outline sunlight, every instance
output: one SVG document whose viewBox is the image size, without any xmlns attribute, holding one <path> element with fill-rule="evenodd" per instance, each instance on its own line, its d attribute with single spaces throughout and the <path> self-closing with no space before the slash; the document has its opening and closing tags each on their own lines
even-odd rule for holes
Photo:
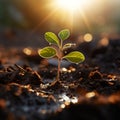
<svg viewBox="0 0 120 120">
<path fill-rule="evenodd" d="M 75 32 L 76 27 L 77 29 L 79 25 L 80 26 L 82 27 L 83 23 L 86 26 L 89 31 L 91 31 L 91 26 L 89 21 L 88 16 L 91 12 L 92 15 L 94 13 L 93 10 L 98 9 L 99 9 L 98 6 L 101 6 L 101 3 L 104 3 L 99 0 L 98 1 L 94 0 L 54 0 L 53 5 L 54 3 L 53 8 L 54 6 L 57 10 L 57 16 L 59 12 L 60 17 L 61 15 L 60 20 L 63 21 L 70 20 L 66 22 L 67 26 L 68 24 L 71 29 L 73 32 L 73 28 Z"/>
<path fill-rule="evenodd" d="M 57 0 L 57 5 L 60 7 L 70 11 L 74 11 L 80 8 L 80 9 L 85 6 L 91 3 L 91 0 Z M 92 0 L 92 1 L 93 1 L 94 0 Z"/>
</svg>

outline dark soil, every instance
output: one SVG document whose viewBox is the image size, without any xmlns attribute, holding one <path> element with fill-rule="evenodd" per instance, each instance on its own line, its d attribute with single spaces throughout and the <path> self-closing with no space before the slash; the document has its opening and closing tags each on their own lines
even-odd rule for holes
<svg viewBox="0 0 120 120">
<path fill-rule="evenodd" d="M 37 49 L 31 48 L 23 48 L 19 49 L 14 46 L 8 48 L 4 46 L 1 46 L 0 51 L 0 120 L 119 120 L 120 118 L 119 114 L 120 108 L 120 39 L 115 40 L 109 40 L 109 44 L 106 46 L 97 46 L 93 48 L 91 45 L 95 43 L 83 43 L 74 49 L 82 51 L 86 56 L 86 62 L 77 65 L 75 64 L 69 64 L 65 67 L 61 67 L 61 75 L 60 77 L 61 83 L 59 83 L 54 86 L 50 86 L 51 82 L 56 78 L 57 68 L 54 63 L 54 58 L 52 63 L 39 57 L 37 53 Z M 70 50 L 66 51 L 69 52 Z"/>
</svg>

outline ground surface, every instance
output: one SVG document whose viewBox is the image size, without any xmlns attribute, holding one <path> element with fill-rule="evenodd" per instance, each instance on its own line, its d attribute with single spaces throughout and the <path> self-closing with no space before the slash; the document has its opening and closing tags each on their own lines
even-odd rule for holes
<svg viewBox="0 0 120 120">
<path fill-rule="evenodd" d="M 26 45 L 20 42 L 17 42 L 15 37 L 16 33 L 7 30 L 2 35 L 0 51 L 0 120 L 62 120 L 116 120 L 120 119 L 119 115 L 120 107 L 120 52 L 120 39 L 114 39 L 110 40 L 108 46 L 97 46 L 94 48 L 92 47 L 94 43 L 83 43 L 74 49 L 82 51 L 86 56 L 86 62 L 77 65 L 66 63 L 66 66 L 61 68 L 61 77 L 60 75 L 61 84 L 56 84 L 56 86 L 49 87 L 48 83 L 50 83 L 55 79 L 57 70 L 55 62 L 55 58 L 49 61 L 43 59 L 38 56 L 37 51 L 38 43 L 35 49 L 36 44 L 33 44 L 34 48 L 26 46 L 28 45 L 25 41 Z M 5 41 L 5 39 L 13 41 L 13 45 L 10 41 Z M 22 47 L 20 47 L 18 43 L 20 43 Z M 67 52 L 71 51 L 70 48 Z M 30 44 L 32 45 L 31 41 Z M 19 46 L 19 48 L 16 47 Z"/>
</svg>

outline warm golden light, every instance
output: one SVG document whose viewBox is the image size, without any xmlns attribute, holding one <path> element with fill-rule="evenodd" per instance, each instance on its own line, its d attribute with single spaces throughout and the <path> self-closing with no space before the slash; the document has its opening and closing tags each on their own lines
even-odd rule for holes
<svg viewBox="0 0 120 120">
<path fill-rule="evenodd" d="M 106 37 L 102 38 L 99 42 L 99 44 L 103 46 L 107 46 L 109 43 L 109 39 Z"/>
<path fill-rule="evenodd" d="M 31 55 L 32 52 L 31 49 L 27 48 L 24 48 L 23 51 L 26 55 Z"/>
<path fill-rule="evenodd" d="M 58 6 L 67 10 L 73 11 L 79 9 L 80 9 L 85 6 L 90 4 L 91 2 L 91 0 L 57 0 L 57 2 Z"/>
<path fill-rule="evenodd" d="M 65 108 L 65 104 L 61 104 L 61 107 L 62 109 Z"/>
<path fill-rule="evenodd" d="M 95 96 L 96 95 L 95 92 L 88 92 L 86 95 L 87 98 L 91 98 Z"/>
<path fill-rule="evenodd" d="M 69 10 L 73 10 L 77 9 L 80 3 L 80 0 L 58 0 L 58 5 L 64 8 Z"/>
<path fill-rule="evenodd" d="M 84 35 L 84 41 L 89 42 L 91 42 L 93 38 L 92 34 L 88 33 Z"/>
</svg>

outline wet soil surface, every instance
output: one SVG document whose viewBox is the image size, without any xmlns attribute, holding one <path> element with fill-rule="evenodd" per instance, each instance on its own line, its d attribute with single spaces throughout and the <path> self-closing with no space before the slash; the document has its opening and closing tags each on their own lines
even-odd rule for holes
<svg viewBox="0 0 120 120">
<path fill-rule="evenodd" d="M 60 78 L 61 82 L 56 84 L 55 86 L 50 86 L 50 83 L 56 78 L 57 68 L 55 63 L 56 59 L 52 59 L 51 61 L 40 58 L 37 53 L 37 49 L 31 48 L 23 48 L 19 49 L 15 48 L 6 48 L 1 46 L 0 51 L 0 120 L 90 120 L 116 120 L 120 119 L 119 113 L 120 109 L 120 40 L 118 39 L 116 40 L 109 40 L 109 44 L 106 46 L 98 46 L 92 49 L 92 43 L 83 43 L 79 45 L 76 49 L 82 51 L 86 56 L 86 62 L 79 64 L 71 64 L 66 62 L 66 67 L 62 66 Z M 68 50 L 68 52 L 72 50 Z"/>
</svg>

